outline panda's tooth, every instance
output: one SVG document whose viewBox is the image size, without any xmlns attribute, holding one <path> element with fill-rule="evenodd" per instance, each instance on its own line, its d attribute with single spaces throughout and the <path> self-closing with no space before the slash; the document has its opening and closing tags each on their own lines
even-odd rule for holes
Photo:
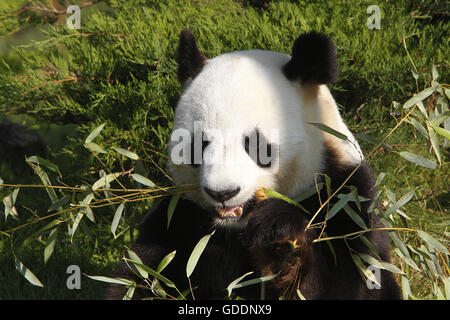
<svg viewBox="0 0 450 320">
<path fill-rule="evenodd" d="M 236 216 L 239 217 L 241 216 L 243 212 L 243 208 L 241 207 L 239 207 L 236 211 L 235 209 Z"/>
</svg>

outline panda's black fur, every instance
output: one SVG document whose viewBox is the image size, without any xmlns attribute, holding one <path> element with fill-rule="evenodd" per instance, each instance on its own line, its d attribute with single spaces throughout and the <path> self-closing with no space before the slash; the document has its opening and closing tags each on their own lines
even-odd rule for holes
<svg viewBox="0 0 450 320">
<path fill-rule="evenodd" d="M 244 215 L 248 222 L 243 227 L 231 228 L 215 228 L 212 214 L 193 202 L 183 199 L 179 200 L 168 229 L 167 224 L 168 199 L 164 199 L 143 220 L 138 238 L 132 249 L 141 259 L 144 264 L 155 269 L 163 258 L 172 251 L 176 251 L 175 259 L 161 273 L 174 282 L 181 292 L 189 287 L 186 271 L 186 264 L 193 249 L 201 238 L 216 229 L 190 278 L 196 299 L 218 299 L 226 297 L 226 288 L 234 280 L 248 272 L 255 271 L 249 278 L 271 275 L 277 276 L 265 284 L 265 298 L 277 299 L 281 296 L 291 299 L 298 299 L 297 288 L 308 299 L 400 299 L 400 291 L 392 273 L 381 270 L 381 289 L 369 289 L 355 265 L 350 252 L 375 255 L 359 237 L 353 239 L 313 242 L 320 234 L 321 228 L 305 229 L 312 216 L 328 196 L 326 188 L 322 188 L 321 192 L 299 202 L 310 214 L 306 213 L 301 209 L 282 200 L 271 198 L 257 202 Z M 335 79 L 337 67 L 332 62 L 306 67 L 306 71 L 295 72 L 300 65 L 307 66 L 302 60 L 299 46 L 311 46 L 319 51 L 324 45 L 326 58 L 334 54 L 334 45 L 326 38 L 314 32 L 298 39 L 294 48 L 292 63 L 283 70 L 289 79 L 303 78 L 304 82 L 321 83 Z M 337 150 L 329 145 L 325 145 L 323 157 L 325 161 L 323 173 L 331 178 L 331 193 L 340 186 L 357 165 L 340 164 Z M 181 36 L 180 46 L 187 48 L 188 53 L 193 59 L 180 60 L 179 77 L 181 81 L 195 77 L 204 63 L 204 56 L 199 55 L 189 32 L 184 31 Z M 357 187 L 360 196 L 373 200 L 376 192 L 373 174 L 367 163 L 363 162 L 345 185 Z M 362 229 L 342 210 L 327 222 L 325 231 L 328 237 L 348 234 Z M 390 262 L 388 233 L 384 231 L 373 231 L 362 234 L 372 243 L 382 261 Z M 369 228 L 382 226 L 376 215 L 367 213 L 371 201 L 361 202 L 361 211 L 353 202 L 349 202 L 352 209 L 359 214 Z M 245 298 L 256 299 L 261 298 L 261 285 L 254 285 L 235 290 L 235 294 Z M 115 276 L 139 281 L 139 277 L 123 262 Z M 107 291 L 108 299 L 121 299 L 127 290 L 123 286 L 113 285 Z M 152 295 L 150 290 L 137 289 L 133 298 L 140 298 Z M 325 209 L 313 222 L 325 221 Z M 341 192 L 348 193 L 350 189 L 345 186 Z M 338 200 L 332 199 L 330 207 Z M 328 61 L 335 61 L 332 56 Z M 186 61 L 193 61 L 192 66 Z"/>
<path fill-rule="evenodd" d="M 297 298 L 295 285 L 300 284 L 300 291 L 308 299 L 400 299 L 400 292 L 392 273 L 381 270 L 381 289 L 369 289 L 359 273 L 349 253 L 349 247 L 356 252 L 373 255 L 366 245 L 359 239 L 347 240 L 347 244 L 342 240 L 331 241 L 334 255 L 326 242 L 312 243 L 319 235 L 319 229 L 310 229 L 304 233 L 305 227 L 311 217 L 300 209 L 284 201 L 272 198 L 257 203 L 248 214 L 249 220 L 245 229 L 217 229 L 200 259 L 191 277 L 192 285 L 197 287 L 194 292 L 196 299 L 217 299 L 226 297 L 226 288 L 233 280 L 254 269 L 266 274 L 277 274 L 276 278 L 266 284 L 266 298 L 276 299 L 282 295 L 289 298 Z M 140 234 L 133 249 L 147 266 L 156 267 L 165 255 L 176 250 L 175 258 L 163 272 L 165 276 L 175 282 L 180 289 L 189 288 L 185 271 L 188 258 L 199 239 L 213 230 L 211 214 L 188 200 L 180 200 L 167 230 L 167 212 L 169 200 L 165 199 L 159 204 L 156 209 L 147 215 L 140 227 Z M 368 165 L 364 162 L 347 183 L 358 188 L 359 195 L 372 199 L 376 190 L 371 188 L 374 184 L 374 178 Z M 341 235 L 361 230 L 348 216 L 345 212 L 340 212 L 327 222 L 327 236 Z M 339 186 L 354 168 L 341 166 L 334 164 L 335 155 L 330 147 L 326 152 L 327 165 L 325 173 L 332 178 L 332 190 Z M 390 262 L 388 234 L 384 231 L 376 231 L 363 234 L 373 245 L 383 261 Z M 362 202 L 361 216 L 369 227 L 381 226 L 376 216 L 367 214 L 367 208 L 370 202 Z M 317 194 L 299 203 L 312 214 L 319 208 L 320 204 Z M 245 298 L 260 298 L 260 286 L 251 286 L 236 292 Z M 112 286 L 109 290 L 107 297 L 111 299 L 120 299 L 126 290 L 119 286 Z M 126 265 L 121 264 L 117 277 L 139 279 Z M 139 298 L 151 294 L 150 291 L 137 290 L 134 297 Z M 320 195 L 322 200 L 328 198 L 324 189 Z M 297 239 L 296 248 L 289 240 Z M 318 217 L 316 221 L 323 221 L 323 217 Z M 356 212 L 357 206 L 351 206 Z"/>
</svg>

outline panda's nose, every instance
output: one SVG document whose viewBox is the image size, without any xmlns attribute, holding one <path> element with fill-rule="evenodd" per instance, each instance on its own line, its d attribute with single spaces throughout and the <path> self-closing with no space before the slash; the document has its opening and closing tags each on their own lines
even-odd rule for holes
<svg viewBox="0 0 450 320">
<path fill-rule="evenodd" d="M 208 188 L 204 187 L 205 192 L 215 200 L 219 202 L 223 202 L 230 199 L 236 195 L 240 192 L 240 187 L 238 187 L 235 189 L 229 189 L 221 191 L 215 191 Z"/>
</svg>

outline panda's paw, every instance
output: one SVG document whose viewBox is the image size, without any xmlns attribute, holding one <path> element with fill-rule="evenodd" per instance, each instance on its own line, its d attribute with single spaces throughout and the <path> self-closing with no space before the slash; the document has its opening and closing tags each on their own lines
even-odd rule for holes
<svg viewBox="0 0 450 320">
<path fill-rule="evenodd" d="M 243 236 L 246 246 L 254 249 L 259 248 L 263 248 L 268 246 L 283 247 L 294 249 L 303 241 L 303 231 L 308 221 L 302 212 L 296 207 L 280 199 L 271 198 L 257 203 L 248 214 L 248 221 Z"/>
</svg>

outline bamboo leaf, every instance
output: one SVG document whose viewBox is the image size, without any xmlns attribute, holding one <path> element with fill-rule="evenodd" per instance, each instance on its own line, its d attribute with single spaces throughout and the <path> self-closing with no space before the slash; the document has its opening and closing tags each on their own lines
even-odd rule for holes
<svg viewBox="0 0 450 320">
<path fill-rule="evenodd" d="M 135 286 L 135 282 L 127 279 L 121 278 L 115 278 L 103 276 L 94 276 L 86 275 L 90 278 L 94 280 L 105 282 L 113 284 L 117 284 L 127 286 Z"/>
<path fill-rule="evenodd" d="M 403 300 L 408 300 L 410 296 L 411 298 L 412 296 L 412 294 L 410 286 L 409 281 L 406 276 L 407 275 L 402 275 L 401 280 L 402 292 Z"/>
<path fill-rule="evenodd" d="M 107 176 L 102 177 L 93 184 L 92 189 L 94 191 L 105 186 L 106 184 L 111 182 L 121 175 L 122 174 L 118 172 L 116 173 L 112 173 L 105 175 Z"/>
<path fill-rule="evenodd" d="M 435 131 L 432 126 L 427 125 L 429 133 L 429 135 L 432 147 L 435 153 L 439 163 L 441 164 L 441 155 L 439 145 L 439 141 Z"/>
<path fill-rule="evenodd" d="M 122 300 L 131 300 L 134 294 L 136 287 L 134 286 L 130 286 L 126 293 L 123 297 Z"/>
<path fill-rule="evenodd" d="M 49 236 L 46 242 L 46 246 L 44 250 L 44 264 L 46 264 L 49 258 L 50 258 L 54 251 L 54 247 L 56 242 L 57 236 L 57 228 L 56 228 L 51 231 Z"/>
<path fill-rule="evenodd" d="M 306 299 L 300 291 L 301 290 L 297 289 L 297 294 L 301 301 L 302 300 L 306 300 Z"/>
<path fill-rule="evenodd" d="M 407 100 L 403 106 L 403 109 L 408 109 L 410 108 L 419 102 L 423 101 L 425 99 L 432 94 L 435 90 L 435 88 L 434 87 L 430 87 L 425 89 L 409 99 L 410 100 Z"/>
<path fill-rule="evenodd" d="M 368 269 L 368 267 L 364 264 L 359 256 L 355 254 L 351 254 L 352 258 L 355 264 L 360 271 L 363 277 L 381 286 L 381 285 L 375 275 L 372 271 Z"/>
<path fill-rule="evenodd" d="M 206 235 L 199 240 L 199 241 L 193 250 L 188 260 L 186 268 L 186 274 L 188 278 L 190 277 L 195 268 L 200 257 L 207 245 L 211 236 L 216 232 L 214 231 L 210 234 Z"/>
<path fill-rule="evenodd" d="M 347 204 L 344 207 L 345 212 L 349 215 L 349 216 L 357 225 L 363 229 L 367 229 L 367 227 L 363 219 Z"/>
<path fill-rule="evenodd" d="M 31 156 L 27 158 L 27 161 L 30 162 L 34 163 L 34 164 L 43 166 L 52 171 L 56 173 L 61 177 L 62 176 L 60 172 L 58 167 L 54 164 L 48 160 L 42 158 L 38 156 Z"/>
<path fill-rule="evenodd" d="M 252 285 L 260 283 L 269 281 L 275 278 L 277 276 L 275 273 L 275 275 L 259 277 L 257 278 L 241 282 L 242 283 L 237 283 L 234 287 L 234 289 L 241 288 Z"/>
<path fill-rule="evenodd" d="M 421 230 L 418 230 L 417 233 L 421 239 L 422 239 L 428 244 L 432 247 L 440 251 L 441 252 L 446 254 L 449 255 L 449 252 L 447 248 L 436 239 L 427 233 Z"/>
<path fill-rule="evenodd" d="M 331 208 L 327 213 L 326 218 L 328 220 L 332 218 L 343 208 L 344 208 L 349 200 L 348 197 L 346 197 L 337 201 Z"/>
<path fill-rule="evenodd" d="M 359 256 L 370 265 L 377 268 L 386 270 L 392 272 L 392 273 L 401 274 L 403 273 L 399 268 L 390 263 L 382 261 L 378 261 L 378 260 L 369 255 L 360 253 Z"/>
<path fill-rule="evenodd" d="M 331 128 L 324 124 L 320 123 L 315 123 L 307 122 L 310 124 L 321 130 L 330 134 L 342 140 L 348 140 L 347 136 Z"/>
<path fill-rule="evenodd" d="M 421 166 L 432 169 L 436 169 L 437 168 L 437 164 L 435 162 L 417 155 L 409 152 L 403 151 L 404 152 L 400 152 L 400 156 L 409 161 Z"/>
<path fill-rule="evenodd" d="M 386 219 L 388 217 L 397 210 L 402 207 L 412 199 L 415 193 L 415 189 L 414 189 L 403 196 L 386 211 L 385 215 Z"/>
<path fill-rule="evenodd" d="M 268 196 L 282 200 L 286 201 L 288 203 L 297 207 L 301 209 L 305 212 L 309 214 L 309 212 L 302 206 L 297 202 L 275 191 L 270 189 L 264 189 L 264 191 Z"/>
<path fill-rule="evenodd" d="M 87 144 L 89 143 L 97 137 L 100 133 L 104 127 L 106 123 L 106 122 L 102 124 L 94 129 L 88 136 L 85 140 L 85 144 Z"/>
<path fill-rule="evenodd" d="M 114 215 L 113 220 L 111 224 L 111 231 L 115 238 L 117 237 L 115 233 L 117 229 L 118 224 L 122 215 L 125 203 L 123 201 L 116 210 Z"/>
<path fill-rule="evenodd" d="M 93 142 L 88 142 L 90 143 L 85 143 L 85 145 L 84 146 L 93 152 L 102 153 L 106 153 L 106 151 L 99 145 Z"/>
<path fill-rule="evenodd" d="M 173 251 L 164 257 L 158 266 L 156 272 L 159 273 L 164 270 L 164 269 L 173 259 L 175 257 L 176 251 Z"/>
<path fill-rule="evenodd" d="M 152 188 L 156 186 L 152 181 L 145 177 L 139 174 L 131 174 L 131 176 L 135 181 L 140 183 L 144 185 Z"/>
<path fill-rule="evenodd" d="M 135 153 L 126 149 L 125 149 L 118 147 L 113 147 L 111 148 L 123 155 L 133 160 L 138 160 L 139 158 L 139 156 Z"/>
<path fill-rule="evenodd" d="M 15 267 L 18 272 L 29 282 L 33 285 L 36 286 L 40 287 L 44 287 L 44 286 L 38 278 L 24 265 L 17 259 L 15 261 Z"/>
<path fill-rule="evenodd" d="M 230 297 L 232 292 L 232 291 L 239 282 L 247 276 L 255 272 L 252 271 L 247 273 L 246 273 L 243 275 L 232 281 L 227 287 L 228 297 Z"/>
<path fill-rule="evenodd" d="M 436 133 L 442 136 L 448 140 L 450 140 L 450 131 L 440 127 L 436 126 L 432 126 L 432 127 Z"/>
<path fill-rule="evenodd" d="M 138 265 L 143 265 L 142 261 L 141 260 L 135 252 L 131 250 L 127 250 L 129 257 L 131 260 L 137 262 L 134 264 L 140 275 L 145 279 L 149 278 L 148 277 L 148 272 L 143 268 Z"/>
<path fill-rule="evenodd" d="M 72 228 L 70 229 L 71 241 L 72 243 L 76 231 L 78 227 L 80 222 L 84 215 L 84 210 L 80 210 L 80 211 L 75 218 Z"/>
<path fill-rule="evenodd" d="M 175 194 L 171 197 L 168 207 L 167 218 L 167 229 L 168 229 L 172 218 L 175 211 L 176 206 L 180 198 L 181 194 L 179 193 Z"/>
<path fill-rule="evenodd" d="M 131 262 L 136 266 L 138 266 L 147 272 L 152 276 L 160 281 L 161 281 L 171 288 L 176 288 L 175 284 L 172 281 L 158 273 L 154 270 L 147 266 L 137 261 L 132 260 L 130 259 L 124 258 L 124 260 Z"/>
</svg>

